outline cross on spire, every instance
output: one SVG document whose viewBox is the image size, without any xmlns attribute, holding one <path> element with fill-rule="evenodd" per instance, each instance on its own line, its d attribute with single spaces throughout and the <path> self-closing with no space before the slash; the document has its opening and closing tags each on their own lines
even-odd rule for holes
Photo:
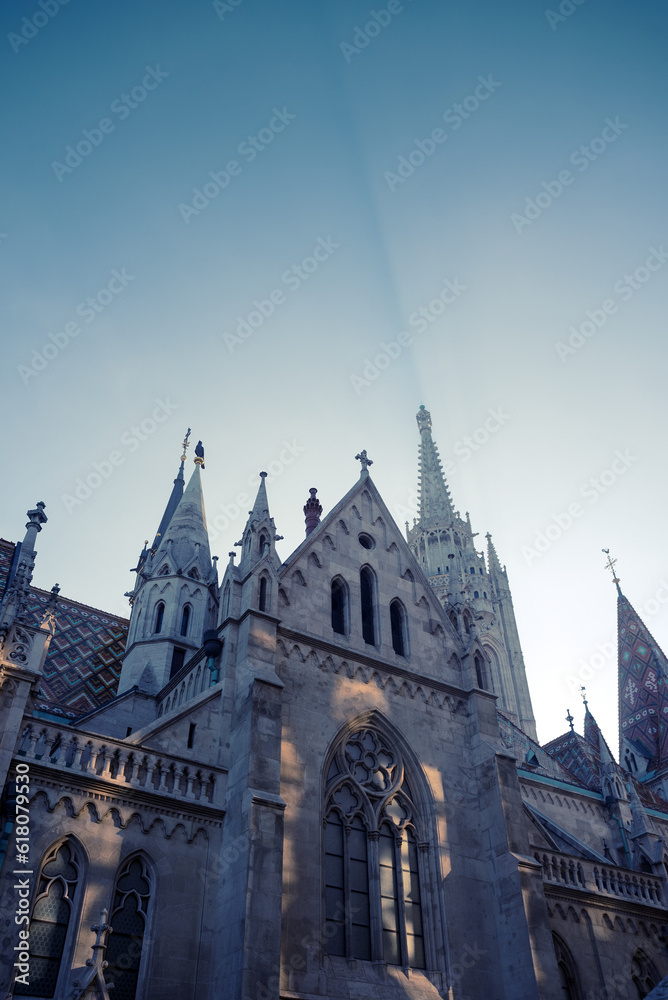
<svg viewBox="0 0 668 1000">
<path fill-rule="evenodd" d="M 366 448 L 359 453 L 355 457 L 355 459 L 361 462 L 361 475 L 368 474 L 368 467 L 372 465 L 373 461 L 369 458 L 368 459 Z"/>
<path fill-rule="evenodd" d="M 616 564 L 617 560 L 612 558 L 610 555 L 610 549 L 601 549 L 608 557 L 605 568 L 610 570 L 612 574 L 613 578 L 613 582 L 615 585 L 619 594 L 621 594 L 621 590 L 619 584 L 620 580 L 617 576 L 614 568 Z"/>
<path fill-rule="evenodd" d="M 574 732 L 574 724 L 573 726 L 574 718 L 570 713 L 570 709 L 567 709 L 567 714 L 566 719 L 569 724 L 571 732 Z"/>
<path fill-rule="evenodd" d="M 188 428 L 184 440 L 182 444 L 183 451 L 181 459 L 181 462 L 185 463 L 187 457 L 186 453 L 189 446 L 189 439 L 191 432 L 191 428 Z"/>
</svg>

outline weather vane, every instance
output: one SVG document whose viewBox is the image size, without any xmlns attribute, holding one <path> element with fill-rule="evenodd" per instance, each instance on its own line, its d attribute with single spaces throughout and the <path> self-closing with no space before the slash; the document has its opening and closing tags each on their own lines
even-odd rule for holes
<svg viewBox="0 0 668 1000">
<path fill-rule="evenodd" d="M 605 565 L 605 568 L 610 570 L 612 574 L 613 578 L 613 582 L 617 588 L 618 591 L 621 595 L 621 591 L 619 586 L 620 580 L 617 576 L 614 568 L 616 564 L 617 560 L 612 558 L 610 555 L 610 549 L 602 549 L 602 551 L 609 557 Z"/>
<path fill-rule="evenodd" d="M 189 446 L 189 439 L 191 432 L 191 428 L 188 428 L 182 445 L 183 453 L 181 459 L 182 462 L 185 462 L 187 457 L 186 453 Z"/>
<path fill-rule="evenodd" d="M 583 684 L 580 688 L 582 700 L 584 704 L 586 709 L 588 709 L 588 702 L 586 696 L 586 688 Z"/>
</svg>

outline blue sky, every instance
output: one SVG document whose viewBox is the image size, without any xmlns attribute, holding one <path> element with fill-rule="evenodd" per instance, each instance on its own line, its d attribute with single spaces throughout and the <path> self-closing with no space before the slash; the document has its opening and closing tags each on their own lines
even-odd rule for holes
<svg viewBox="0 0 668 1000">
<path fill-rule="evenodd" d="M 303 537 L 302 506 L 314 484 L 327 511 L 359 474 L 353 455 L 365 446 L 374 460 L 373 477 L 401 525 L 415 499 L 418 404 L 429 407 L 457 508 L 470 511 L 475 531 L 491 531 L 510 576 L 540 735 L 544 741 L 564 731 L 567 706 L 582 724 L 577 687 L 586 679 L 590 705 L 613 744 L 616 738 L 616 662 L 607 652 L 616 635 L 615 596 L 600 549 L 612 548 L 625 591 L 662 645 L 668 645 L 668 570 L 664 537 L 666 230 L 665 7 L 598 0 L 547 5 L 527 2 L 292 2 L 97 2 L 20 1 L 0 11 L 0 81 L 5 95 L 0 240 L 7 489 L 0 511 L 0 535 L 21 538 L 26 507 L 43 498 L 50 521 L 41 537 L 35 583 L 116 613 L 128 612 L 124 598 L 142 541 L 153 536 L 171 486 L 186 426 L 207 448 L 206 497 L 215 553 L 223 559 L 241 533 L 251 477 L 271 466 L 269 493 L 284 558 Z M 77 484 L 101 468 L 109 473 L 83 502 L 73 503 Z M 492 410 L 498 429 L 484 429 Z"/>
</svg>

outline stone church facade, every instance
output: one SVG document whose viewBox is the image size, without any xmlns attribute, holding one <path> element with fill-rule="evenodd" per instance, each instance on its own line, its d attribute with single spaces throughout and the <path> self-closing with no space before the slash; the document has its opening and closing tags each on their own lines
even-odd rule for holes
<svg viewBox="0 0 668 1000">
<path fill-rule="evenodd" d="M 0 619 L 0 785 L 3 789 L 0 846 L 0 987 L 3 996 L 113 1000 L 339 1000 L 361 997 L 388 1000 L 609 1000 L 646 997 L 667 973 L 668 785 L 668 662 L 620 591 L 620 763 L 616 762 L 588 708 L 583 737 L 572 731 L 542 747 L 538 742 L 508 579 L 488 534 L 486 552 L 477 551 L 470 519 L 456 511 L 442 473 L 428 412 L 421 406 L 417 418 L 420 441 L 420 512 L 402 534 L 371 478 L 366 451 L 356 483 L 326 514 L 313 489 L 305 506 L 306 538 L 284 562 L 277 555 L 264 472 L 241 539 L 220 579 L 211 556 L 203 502 L 201 454 L 186 486 L 184 456 L 154 542 L 140 553 L 127 624 L 30 586 L 45 505 L 31 509 L 23 543 L 8 543 Z M 58 636 L 64 606 L 78 631 L 78 652 Z M 68 682 L 86 699 L 86 711 L 74 714 Z"/>
</svg>

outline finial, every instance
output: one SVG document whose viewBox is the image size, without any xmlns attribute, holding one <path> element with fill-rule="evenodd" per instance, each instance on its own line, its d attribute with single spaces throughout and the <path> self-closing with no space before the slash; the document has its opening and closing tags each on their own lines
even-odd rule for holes
<svg viewBox="0 0 668 1000">
<path fill-rule="evenodd" d="M 567 714 L 566 719 L 569 724 L 571 732 L 574 732 L 574 724 L 573 726 L 574 719 L 572 715 L 570 713 L 570 709 L 567 709 Z"/>
<path fill-rule="evenodd" d="M 204 449 L 202 445 L 202 441 L 200 439 L 195 447 L 195 456 L 194 463 L 199 466 L 203 469 L 205 468 L 204 461 Z"/>
<path fill-rule="evenodd" d="M 361 462 L 361 475 L 368 474 L 368 467 L 373 464 L 372 460 L 368 458 L 366 449 L 356 455 L 355 459 Z"/>
<path fill-rule="evenodd" d="M 613 578 L 613 582 L 615 585 L 619 594 L 621 595 L 621 590 L 619 585 L 620 581 L 615 572 L 614 567 L 616 564 L 617 560 L 611 558 L 609 549 L 602 549 L 602 551 L 609 557 L 605 565 L 605 568 L 610 570 L 612 574 Z"/>
<path fill-rule="evenodd" d="M 429 412 L 423 404 L 420 404 L 419 410 L 416 416 L 418 427 L 421 432 L 424 429 L 430 429 L 432 425 L 431 416 Z"/>
<path fill-rule="evenodd" d="M 268 473 L 265 471 L 261 471 L 259 474 L 259 476 L 263 479 L 265 479 L 267 477 Z"/>
<path fill-rule="evenodd" d="M 584 685 L 583 684 L 580 688 L 582 700 L 584 704 L 586 710 L 588 711 L 588 702 L 586 696 L 586 689 Z"/>
<path fill-rule="evenodd" d="M 320 515 L 322 514 L 323 508 L 317 497 L 317 488 L 310 488 L 309 492 L 310 496 L 303 508 L 305 516 L 306 534 L 307 538 L 320 521 Z"/>
<path fill-rule="evenodd" d="M 38 533 L 42 530 L 42 525 L 47 522 L 47 517 L 44 512 L 45 503 L 41 501 L 36 503 L 36 508 L 27 512 L 29 520 L 25 527 L 28 528 L 34 527 Z"/>
<path fill-rule="evenodd" d="M 188 428 L 182 444 L 182 448 L 183 450 L 181 458 L 181 462 L 184 463 L 187 457 L 186 453 L 189 446 L 189 439 L 191 432 L 191 428 Z"/>
<path fill-rule="evenodd" d="M 231 564 L 233 564 L 236 557 L 236 553 L 233 551 L 229 551 L 228 554 L 230 561 Z"/>
</svg>

